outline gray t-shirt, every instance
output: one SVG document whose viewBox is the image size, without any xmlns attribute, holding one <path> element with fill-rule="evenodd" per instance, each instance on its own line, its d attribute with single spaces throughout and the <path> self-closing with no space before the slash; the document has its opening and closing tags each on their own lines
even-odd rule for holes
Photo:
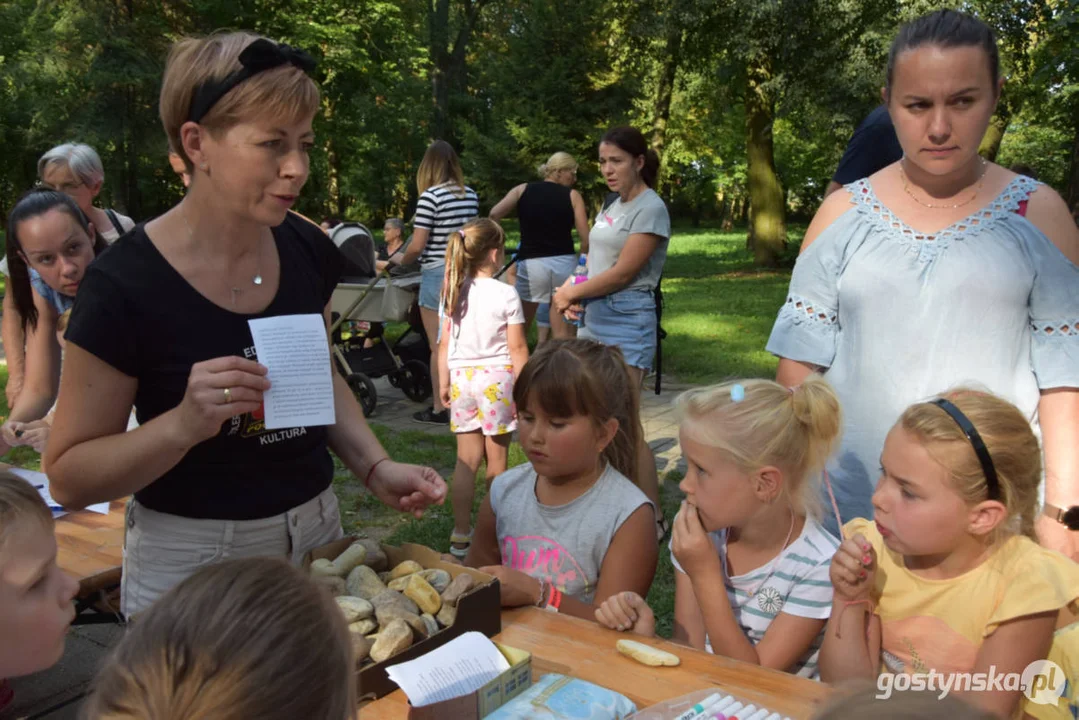
<svg viewBox="0 0 1079 720">
<path fill-rule="evenodd" d="M 540 504 L 535 493 L 537 474 L 529 462 L 511 469 L 496 478 L 490 490 L 490 501 L 496 517 L 496 529 L 503 565 L 547 581 L 566 594 L 586 603 L 592 603 L 602 564 L 610 544 L 618 530 L 636 509 L 645 504 L 654 507 L 646 495 L 622 474 L 609 465 L 589 490 L 571 502 L 558 507 Z"/>
<path fill-rule="evenodd" d="M 642 290 L 652 290 L 657 286 L 665 262 L 671 229 L 668 211 L 663 201 L 650 187 L 628 203 L 623 203 L 620 198 L 598 214 L 589 236 L 589 274 L 591 278 L 614 266 L 630 234 L 645 233 L 658 235 L 661 239 L 652 255 L 638 274 L 625 289 Z"/>
</svg>

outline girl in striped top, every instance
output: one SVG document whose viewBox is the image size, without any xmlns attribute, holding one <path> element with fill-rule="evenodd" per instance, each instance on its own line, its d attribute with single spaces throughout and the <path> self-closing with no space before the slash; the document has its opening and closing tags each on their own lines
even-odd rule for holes
<svg viewBox="0 0 1079 720">
<path fill-rule="evenodd" d="M 681 418 L 680 441 L 688 471 L 680 487 L 687 495 L 674 522 L 671 546 L 676 582 L 674 639 L 695 648 L 814 679 L 819 678 L 818 659 L 823 630 L 831 612 L 833 590 L 829 577 L 830 560 L 840 542 L 818 523 L 816 479 L 838 440 L 841 426 L 840 404 L 832 388 L 818 376 L 812 376 L 792 391 L 770 380 L 748 380 L 692 390 L 680 396 L 677 405 Z M 654 613 L 640 596 L 626 591 L 607 600 L 597 612 L 597 619 L 610 628 L 654 636 Z"/>
<path fill-rule="evenodd" d="M 420 314 L 431 350 L 430 371 L 434 405 L 413 415 L 415 421 L 433 424 L 449 424 L 449 414 L 439 398 L 440 384 L 437 365 L 438 351 L 439 308 L 444 282 L 446 249 L 449 236 L 479 214 L 479 202 L 476 193 L 464 184 L 463 174 L 457 154 L 449 143 L 439 140 L 429 146 L 417 170 L 417 190 L 420 194 L 417 204 L 412 241 L 399 263 L 404 266 L 419 259 L 422 270 L 419 298 Z"/>
</svg>

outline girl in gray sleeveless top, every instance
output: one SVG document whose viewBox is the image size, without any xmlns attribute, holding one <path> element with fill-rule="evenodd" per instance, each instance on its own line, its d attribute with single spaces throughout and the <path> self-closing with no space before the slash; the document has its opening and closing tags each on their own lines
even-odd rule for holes
<svg viewBox="0 0 1079 720">
<path fill-rule="evenodd" d="M 481 508 L 474 540 L 465 564 L 495 574 L 501 581 L 503 607 L 535 605 L 593 620 L 596 607 L 611 595 L 627 590 L 647 594 L 654 575 L 658 554 L 654 538 L 655 506 L 630 478 L 637 478 L 638 400 L 619 349 L 588 340 L 556 340 L 547 342 L 529 360 L 514 387 L 520 442 L 530 462 L 512 469 L 496 478 Z"/>
</svg>

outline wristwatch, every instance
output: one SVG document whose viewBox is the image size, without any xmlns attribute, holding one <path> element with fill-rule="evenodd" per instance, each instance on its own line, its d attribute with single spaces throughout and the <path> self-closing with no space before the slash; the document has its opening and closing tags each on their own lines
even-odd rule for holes
<svg viewBox="0 0 1079 720">
<path fill-rule="evenodd" d="M 1079 530 L 1079 506 L 1071 506 L 1067 508 L 1062 508 L 1045 502 L 1043 509 L 1043 514 L 1066 526 L 1070 530 L 1076 531 Z"/>
</svg>

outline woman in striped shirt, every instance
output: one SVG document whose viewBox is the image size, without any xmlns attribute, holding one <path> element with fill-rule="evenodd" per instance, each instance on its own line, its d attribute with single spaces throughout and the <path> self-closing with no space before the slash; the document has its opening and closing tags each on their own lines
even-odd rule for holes
<svg viewBox="0 0 1079 720">
<path fill-rule="evenodd" d="M 414 219 L 414 232 L 412 242 L 401 260 L 402 265 L 419 260 L 422 270 L 419 298 L 421 317 L 431 350 L 430 374 L 432 385 L 433 406 L 417 413 L 412 417 L 418 422 L 449 425 L 449 413 L 439 400 L 439 382 L 437 365 L 438 309 L 443 285 L 446 247 L 449 235 L 479 214 L 479 202 L 476 193 L 465 185 L 458 156 L 449 143 L 438 139 L 428 147 L 417 172 L 417 190 L 420 194 Z"/>
</svg>

